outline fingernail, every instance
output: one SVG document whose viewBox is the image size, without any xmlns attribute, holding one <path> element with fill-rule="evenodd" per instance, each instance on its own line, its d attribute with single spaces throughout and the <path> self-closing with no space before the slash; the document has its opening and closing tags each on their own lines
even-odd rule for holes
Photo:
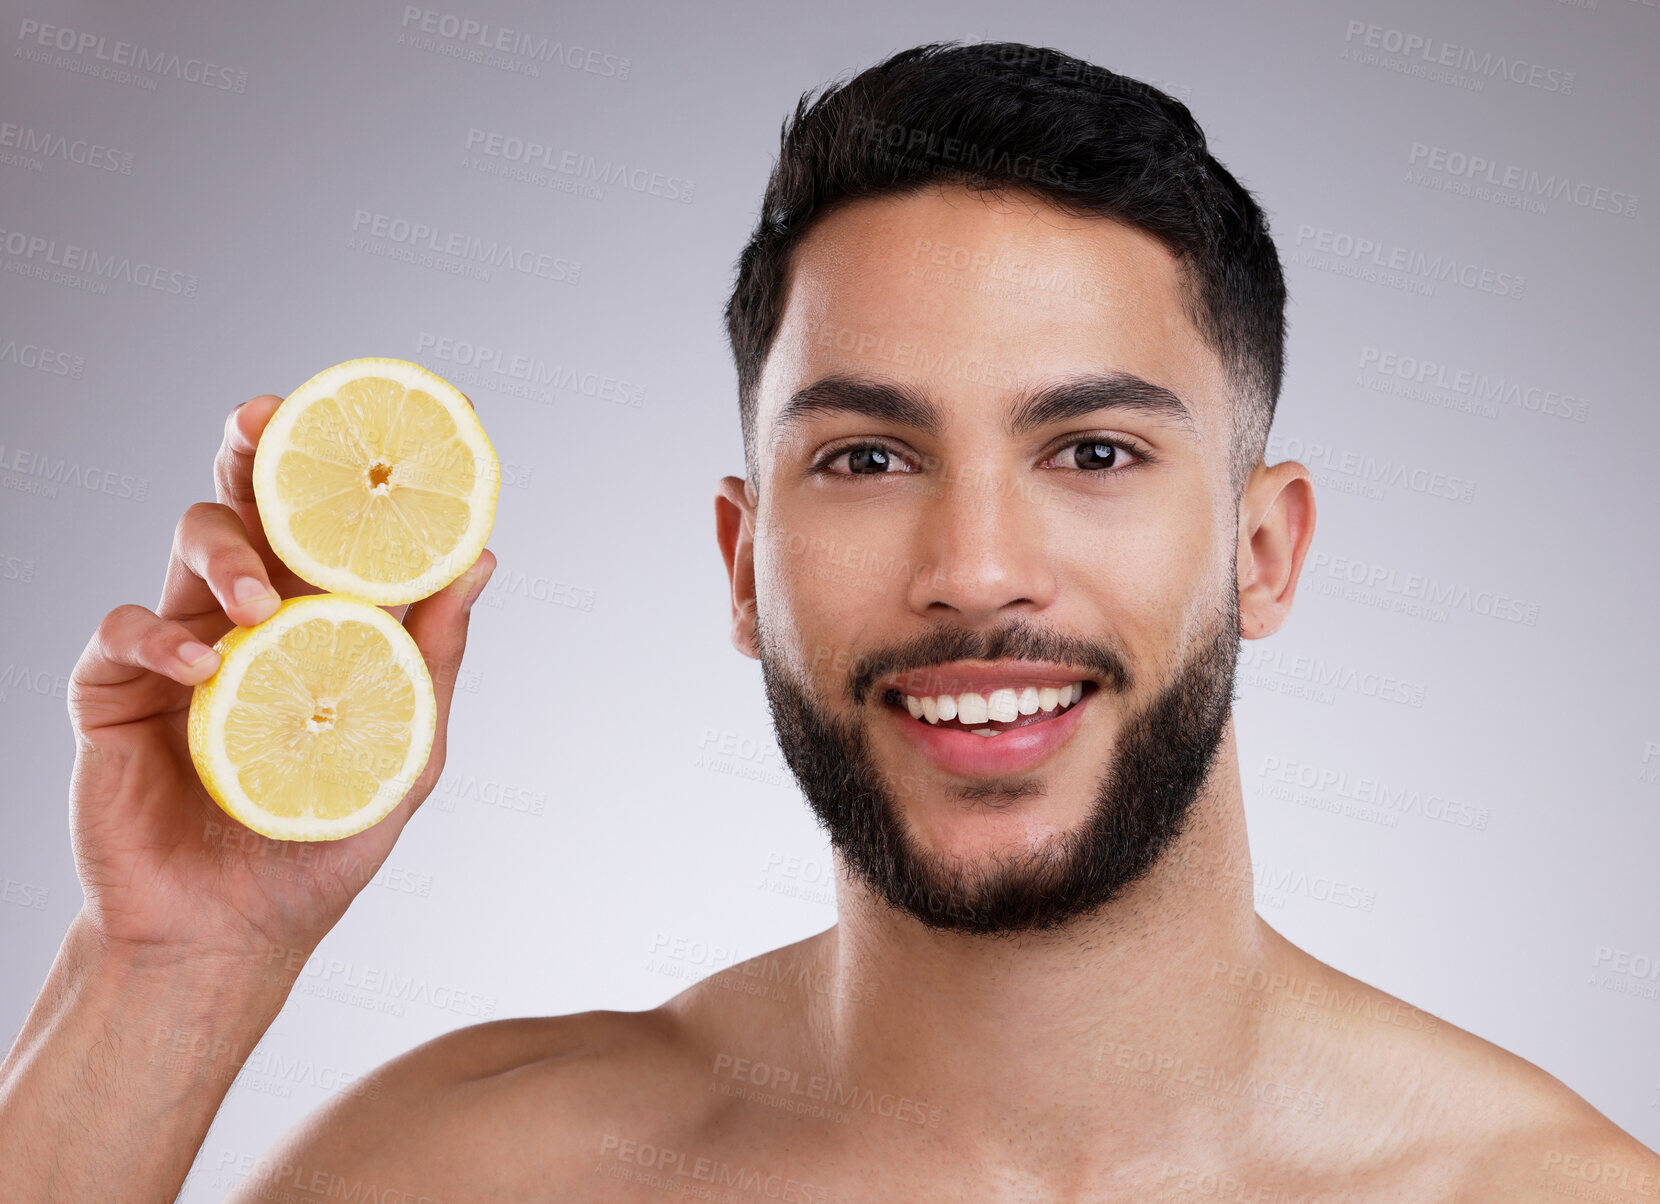
<svg viewBox="0 0 1660 1204">
<path fill-rule="evenodd" d="M 233 598 L 239 604 L 244 604 L 269 594 L 270 591 L 266 585 L 257 579 L 250 576 L 245 576 L 238 579 L 233 586 Z"/>
<path fill-rule="evenodd" d="M 212 648 L 195 641 L 186 641 L 179 646 L 176 653 L 181 663 L 187 668 L 196 669 L 201 667 L 206 658 L 218 656 Z"/>
<path fill-rule="evenodd" d="M 261 621 L 275 613 L 281 602 L 271 589 L 259 580 L 250 576 L 245 576 L 234 582 L 232 589 L 233 598 L 237 605 L 255 605 L 254 613 L 257 617 L 256 621 Z"/>
</svg>

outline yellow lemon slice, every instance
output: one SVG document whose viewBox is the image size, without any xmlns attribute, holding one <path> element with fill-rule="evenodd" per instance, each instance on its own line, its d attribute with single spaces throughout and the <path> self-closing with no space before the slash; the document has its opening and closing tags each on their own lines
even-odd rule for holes
<svg viewBox="0 0 1660 1204">
<path fill-rule="evenodd" d="M 350 360 L 322 371 L 292 392 L 272 415 L 257 444 L 252 482 L 260 518 L 273 551 L 296 575 L 321 590 L 355 595 L 385 607 L 413 602 L 438 592 L 474 563 L 491 533 L 500 486 L 500 462 L 474 411 L 460 391 L 421 365 L 398 359 L 372 357 Z"/>
<path fill-rule="evenodd" d="M 188 720 L 188 744 L 198 774 L 211 795 L 230 816 L 267 837 L 284 840 L 332 840 L 353 834 L 384 818 L 410 790 L 430 756 L 436 728 L 436 701 L 430 676 L 417 644 L 400 623 L 380 607 L 357 598 L 327 593 L 290 598 L 263 623 L 229 630 L 214 646 L 223 658 L 214 676 L 194 687 Z"/>
</svg>

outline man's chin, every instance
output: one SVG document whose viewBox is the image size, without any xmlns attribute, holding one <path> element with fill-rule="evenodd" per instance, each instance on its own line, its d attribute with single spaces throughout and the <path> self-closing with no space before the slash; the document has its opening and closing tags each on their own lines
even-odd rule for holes
<svg viewBox="0 0 1660 1204">
<path fill-rule="evenodd" d="M 1079 871 L 1068 851 L 1061 851 L 1041 839 L 1027 838 L 978 840 L 959 832 L 943 845 L 918 844 L 905 837 L 901 859 L 906 869 L 875 892 L 879 900 L 913 916 L 931 928 L 966 933 L 1010 933 L 1048 927 L 1082 915 L 1076 907 L 1056 910 Z"/>
<path fill-rule="evenodd" d="M 1071 799 L 1051 795 L 1040 778 L 1028 776 L 967 786 L 959 781 L 880 804 L 879 826 L 886 834 L 881 866 L 890 872 L 876 875 L 868 847 L 836 846 L 843 859 L 865 856 L 864 874 L 855 874 L 885 902 L 938 929 L 965 932 L 1004 932 L 1042 926 L 1048 902 L 1065 896 L 1080 877 L 1079 854 L 1088 841 L 1091 800 L 1088 791 L 1074 791 Z M 986 797 L 964 798 L 964 791 Z"/>
<path fill-rule="evenodd" d="M 969 875 L 996 870 L 999 865 L 1043 860 L 1045 849 L 1054 847 L 1087 824 L 1093 795 L 1085 788 L 1062 795 L 1051 791 L 1040 776 L 970 782 L 940 782 L 894 805 L 907 846 L 915 857 L 939 866 L 962 866 Z"/>
</svg>

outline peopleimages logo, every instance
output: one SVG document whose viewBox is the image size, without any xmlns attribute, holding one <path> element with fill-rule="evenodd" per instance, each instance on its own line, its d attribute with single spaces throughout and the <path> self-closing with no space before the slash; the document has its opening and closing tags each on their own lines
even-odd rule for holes
<svg viewBox="0 0 1660 1204">
<path fill-rule="evenodd" d="M 147 479 L 94 466 L 88 466 L 67 457 L 54 459 L 47 453 L 0 443 L 0 487 L 56 498 L 60 485 L 138 502 L 147 500 L 149 483 Z"/>
<path fill-rule="evenodd" d="M 1033 157 L 1017 148 L 986 146 L 954 136 L 941 136 L 936 130 L 893 123 L 858 115 L 851 124 L 850 135 L 878 149 L 895 162 L 963 164 L 967 171 L 983 173 L 990 171 L 1023 179 L 1035 179 L 1051 185 L 1061 186 L 1076 183 L 1077 168 L 1073 165 Z"/>
<path fill-rule="evenodd" d="M 95 249 L 72 243 L 66 243 L 17 230 L 0 228 L 0 251 L 16 260 L 49 265 L 97 279 L 118 281 L 186 298 L 194 298 L 199 285 L 198 278 L 194 275 L 118 254 L 104 255 Z"/>
<path fill-rule="evenodd" d="M 351 226 L 354 235 L 381 240 L 381 246 L 400 249 L 412 256 L 444 255 L 463 265 L 506 268 L 538 278 L 575 285 L 580 281 L 581 265 L 567 259 L 495 239 L 486 239 L 460 231 L 449 231 L 399 215 L 376 212 L 360 208 L 354 210 Z M 363 249 L 374 250 L 377 244 L 365 243 Z"/>
<path fill-rule="evenodd" d="M 1425 705 L 1426 689 L 1422 684 L 1386 674 L 1303 654 L 1291 654 L 1278 647 L 1253 647 L 1242 650 L 1238 662 L 1239 678 L 1247 684 L 1261 684 L 1253 671 L 1259 669 L 1301 683 L 1330 690 L 1347 690 L 1368 697 L 1420 708 Z"/>
<path fill-rule="evenodd" d="M 1522 276 L 1473 263 L 1450 254 L 1433 254 L 1417 249 L 1302 222 L 1297 229 L 1293 262 L 1371 279 L 1379 272 L 1392 273 L 1421 286 L 1449 282 L 1477 291 L 1514 299 L 1521 297 L 1525 281 Z M 1418 291 L 1427 293 L 1432 290 L 1420 287 Z"/>
<path fill-rule="evenodd" d="M 619 184 L 633 191 L 683 203 L 692 201 L 696 185 L 690 180 L 608 158 L 601 160 L 592 155 L 570 150 L 561 151 L 545 143 L 470 127 L 465 138 L 464 149 L 475 154 L 492 157 L 519 167 L 542 170 L 583 182 L 593 182 L 609 186 Z"/>
<path fill-rule="evenodd" d="M 520 57 L 533 63 L 555 63 L 571 69 L 624 81 L 628 80 L 632 65 L 630 59 L 550 38 L 511 29 L 437 10 L 405 5 L 400 23 L 404 29 L 437 37 L 481 52 L 492 51 Z"/>
<path fill-rule="evenodd" d="M 1426 603 L 1431 607 L 1465 610 L 1472 614 L 1528 626 L 1537 626 L 1540 605 L 1489 589 L 1474 589 L 1467 584 L 1443 581 L 1432 575 L 1401 570 L 1377 563 L 1317 550 L 1312 553 L 1305 565 L 1311 582 L 1324 577 L 1360 588 L 1362 598 L 1374 591 Z"/>
<path fill-rule="evenodd" d="M 1365 372 L 1400 384 L 1385 390 L 1416 399 L 1418 395 L 1412 390 L 1437 390 L 1469 400 L 1467 408 L 1485 418 L 1497 417 L 1495 402 L 1520 410 L 1584 423 L 1588 412 L 1588 398 L 1523 383 L 1516 379 L 1366 344 L 1360 351 L 1360 372 L 1355 383 L 1366 385 Z"/>
<path fill-rule="evenodd" d="M 564 391 L 630 408 L 642 407 L 645 392 L 643 384 L 569 364 L 558 363 L 503 348 L 424 331 L 417 337 L 417 353 L 444 361 L 446 376 L 456 382 L 483 387 L 547 404 L 552 402 L 554 391 Z"/>
<path fill-rule="evenodd" d="M 245 92 L 248 72 L 165 51 L 159 51 L 120 40 L 112 41 L 101 35 L 26 18 L 20 21 L 17 56 L 108 78 L 131 74 L 115 71 L 119 67 L 130 67 L 146 75 L 167 77 L 224 91 Z M 92 59 L 108 65 L 102 70 L 58 61 L 36 49 L 38 47 Z M 155 82 L 146 80 L 147 90 L 152 90 Z M 125 83 L 138 82 L 129 78 L 116 80 Z"/>
<path fill-rule="evenodd" d="M 0 147 L 10 148 L 25 156 L 39 156 L 44 159 L 54 159 L 120 174 L 132 174 L 134 154 L 82 139 L 71 139 L 64 135 L 10 122 L 0 122 Z"/>
<path fill-rule="evenodd" d="M 54 349 L 40 344 L 20 342 L 14 339 L 0 340 L 0 364 L 11 364 L 53 375 L 75 378 L 82 376 L 85 366 L 85 358 L 63 350 Z"/>
<path fill-rule="evenodd" d="M 1377 490 L 1386 485 L 1403 487 L 1422 494 L 1467 503 L 1473 500 L 1475 482 L 1467 478 L 1433 470 L 1427 467 L 1393 459 L 1381 459 L 1370 454 L 1334 447 L 1320 441 L 1285 436 L 1276 432 L 1270 436 L 1267 450 L 1270 455 L 1296 460 L 1313 469 L 1317 484 L 1328 484 L 1321 476 L 1321 469 L 1341 474 L 1362 486 Z M 1370 496 L 1382 496 L 1380 491 Z"/>
<path fill-rule="evenodd" d="M 1515 164 L 1503 163 L 1483 156 L 1413 141 L 1408 156 L 1408 165 L 1471 183 L 1478 183 L 1513 192 L 1529 200 L 1565 200 L 1582 208 L 1630 218 L 1637 216 L 1636 194 L 1603 186 L 1559 172 L 1545 173 Z"/>
<path fill-rule="evenodd" d="M 1270 756 L 1264 757 L 1259 773 L 1259 785 L 1292 786 L 1346 800 L 1389 813 L 1393 816 L 1416 815 L 1462 827 L 1485 830 L 1492 815 L 1489 808 L 1448 798 L 1438 792 L 1322 766 L 1308 761 Z"/>
<path fill-rule="evenodd" d="M 1345 35 L 1345 57 L 1357 45 L 1362 48 L 1400 56 L 1416 69 L 1412 74 L 1422 74 L 1430 67 L 1468 73 L 1480 79 L 1499 79 L 1549 92 L 1571 95 L 1575 78 L 1574 73 L 1519 58 L 1493 53 L 1398 29 L 1351 19 L 1347 23 Z"/>
</svg>

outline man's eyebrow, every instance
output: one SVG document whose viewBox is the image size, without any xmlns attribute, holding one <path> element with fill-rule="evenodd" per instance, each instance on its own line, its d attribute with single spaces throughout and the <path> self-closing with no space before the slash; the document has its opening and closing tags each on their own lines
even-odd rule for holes
<svg viewBox="0 0 1660 1204">
<path fill-rule="evenodd" d="M 1126 371 L 1079 376 L 1024 393 L 1010 410 L 1005 426 L 1011 436 L 1020 437 L 1051 424 L 1081 417 L 1105 409 L 1127 409 L 1180 425 L 1197 435 L 1192 411 L 1175 392 Z M 922 392 L 899 382 L 840 372 L 823 378 L 795 392 L 781 409 L 775 424 L 776 438 L 782 438 L 792 426 L 817 413 L 853 413 L 938 435 L 946 425 L 942 408 Z"/>
<path fill-rule="evenodd" d="M 1011 410 L 1006 426 L 1010 434 L 1018 437 L 1058 422 L 1082 417 L 1102 409 L 1127 409 L 1183 426 L 1191 434 L 1198 435 L 1192 412 L 1175 392 L 1127 372 L 1118 372 L 1077 377 L 1027 393 Z"/>
<path fill-rule="evenodd" d="M 775 422 L 776 438 L 782 438 L 790 427 L 815 414 L 830 413 L 853 413 L 938 435 L 944 428 L 944 414 L 939 406 L 922 393 L 898 382 L 841 373 L 825 377 L 797 391 L 783 406 Z"/>
</svg>

